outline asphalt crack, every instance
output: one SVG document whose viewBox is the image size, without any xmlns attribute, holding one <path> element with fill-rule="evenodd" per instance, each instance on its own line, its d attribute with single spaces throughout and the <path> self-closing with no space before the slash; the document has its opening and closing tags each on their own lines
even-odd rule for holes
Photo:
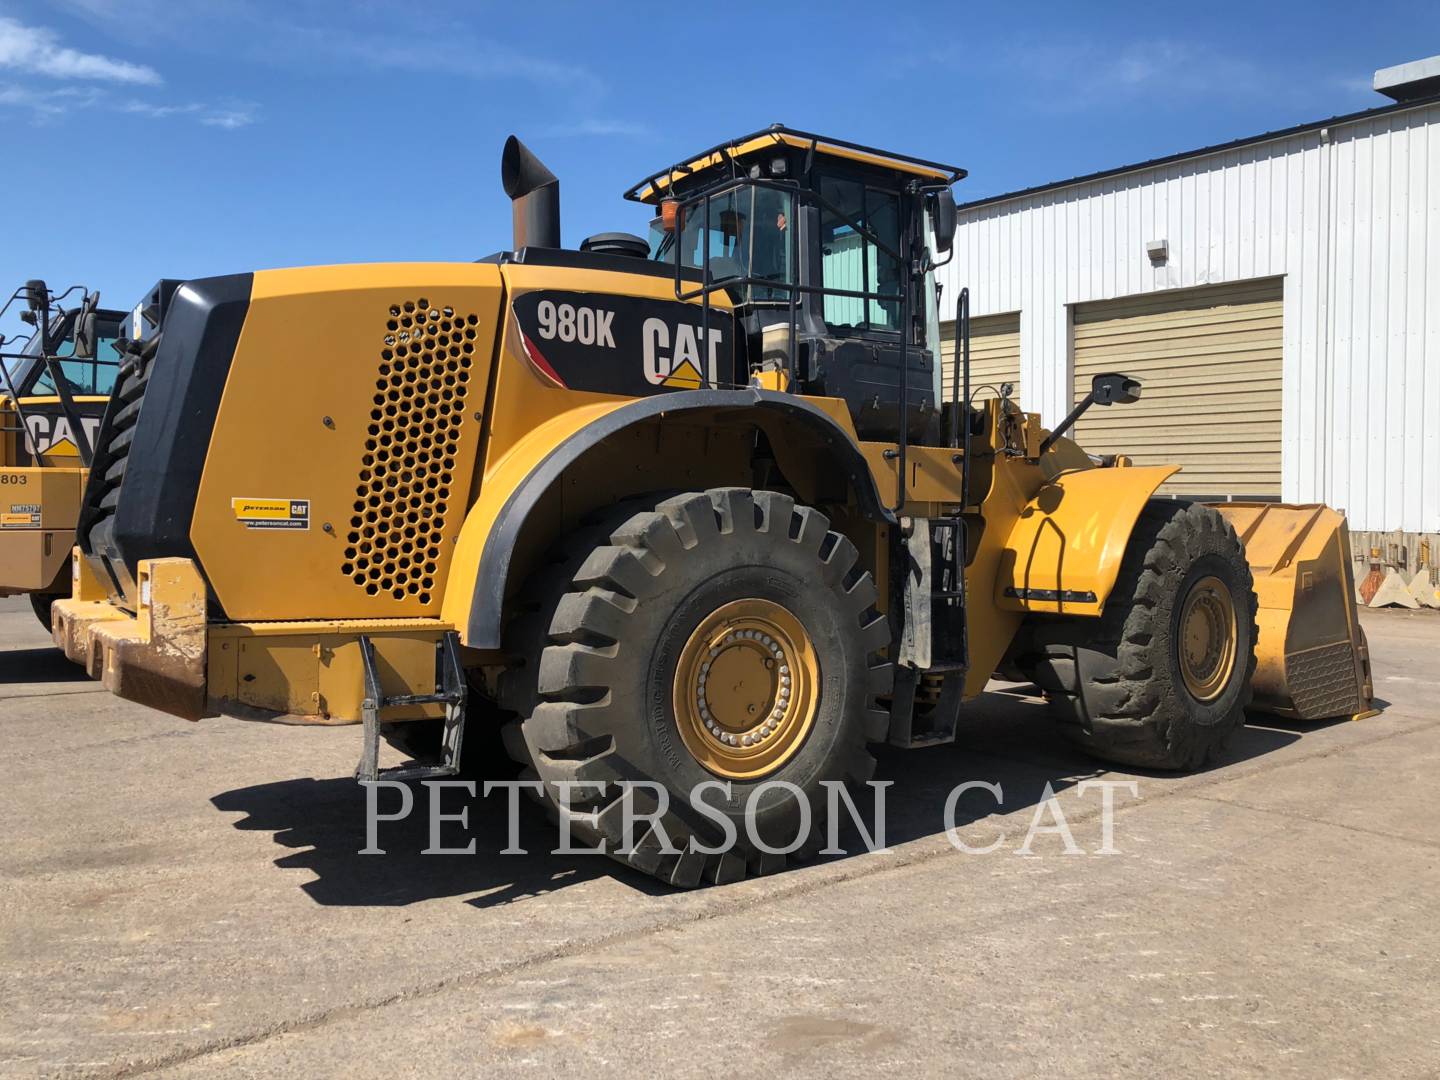
<svg viewBox="0 0 1440 1080">
<path fill-rule="evenodd" d="M 1286 809 L 1262 806 L 1247 802 L 1210 795 L 1195 795 L 1197 799 L 1246 810 L 1343 830 L 1357 834 L 1420 846 L 1432 850 L 1440 849 L 1440 843 L 1380 830 L 1367 828 Z"/>
</svg>

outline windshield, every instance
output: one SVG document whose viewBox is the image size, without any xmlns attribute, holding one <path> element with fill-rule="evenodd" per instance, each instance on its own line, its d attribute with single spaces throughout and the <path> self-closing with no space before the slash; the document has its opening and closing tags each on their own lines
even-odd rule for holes
<svg viewBox="0 0 1440 1080">
<path fill-rule="evenodd" d="M 677 244 L 682 268 L 701 269 L 708 261 L 709 277 L 713 282 L 749 276 L 775 282 L 777 286 L 751 285 L 745 301 L 789 301 L 789 290 L 779 286 L 794 282 L 793 194 L 773 188 L 745 184 L 710 199 L 707 212 L 704 202 L 684 208 L 677 232 L 665 233 L 659 218 L 651 225 L 651 259 L 673 261 Z"/>
<path fill-rule="evenodd" d="M 120 324 L 112 319 L 96 319 L 96 346 L 94 359 L 62 359 L 56 365 L 71 394 L 105 396 L 111 393 L 117 375 L 119 357 L 114 347 L 120 336 Z M 42 334 L 34 333 L 23 351 L 25 360 L 6 362 L 13 385 L 21 396 L 54 396 L 58 394 L 50 371 L 40 358 Z M 74 351 L 73 335 L 68 335 L 58 348 L 56 356 L 71 357 Z"/>
</svg>

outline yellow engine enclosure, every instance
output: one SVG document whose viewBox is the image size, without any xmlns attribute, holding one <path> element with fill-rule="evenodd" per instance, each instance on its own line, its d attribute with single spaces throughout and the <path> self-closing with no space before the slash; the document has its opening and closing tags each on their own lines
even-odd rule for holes
<svg viewBox="0 0 1440 1080">
<path fill-rule="evenodd" d="M 476 470 L 501 289 L 498 267 L 484 264 L 383 264 L 270 271 L 255 273 L 252 298 L 224 389 L 203 471 L 190 536 L 208 581 L 226 614 L 234 621 L 437 616 L 448 566 Z M 306 513 L 275 524 L 266 519 L 277 505 L 303 505 Z"/>
</svg>

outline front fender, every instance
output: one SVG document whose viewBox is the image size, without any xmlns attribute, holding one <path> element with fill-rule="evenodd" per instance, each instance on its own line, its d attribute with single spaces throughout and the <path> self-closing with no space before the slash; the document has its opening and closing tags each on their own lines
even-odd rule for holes
<svg viewBox="0 0 1440 1080">
<path fill-rule="evenodd" d="M 523 526 L 548 490 L 560 480 L 566 469 L 604 440 L 632 426 L 668 416 L 685 416 L 693 422 L 706 410 L 728 423 L 747 422 L 770 435 L 773 443 L 781 433 L 820 448 L 844 471 L 857 506 L 870 519 L 893 522 L 853 436 L 820 408 L 792 395 L 754 389 L 736 390 L 696 390 L 584 405 L 559 414 L 533 430 L 485 475 L 479 498 L 469 512 L 458 539 L 443 608 L 443 618 L 462 630 L 463 644 L 476 650 L 491 650 L 500 648 L 504 600 L 510 589 L 511 568 Z M 736 482 L 749 483 L 748 478 L 736 477 Z"/>
<path fill-rule="evenodd" d="M 998 608 L 1010 611 L 1100 615 L 1117 578 L 1126 547 L 1144 505 L 1164 481 L 1178 471 L 1178 466 L 1162 466 L 1085 469 L 1063 473 L 1044 485 L 1022 510 L 1002 550 L 993 599 Z"/>
</svg>

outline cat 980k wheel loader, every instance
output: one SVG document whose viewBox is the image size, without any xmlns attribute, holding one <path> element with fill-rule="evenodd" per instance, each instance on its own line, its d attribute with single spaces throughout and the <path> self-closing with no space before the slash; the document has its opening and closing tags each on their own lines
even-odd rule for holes
<svg viewBox="0 0 1440 1080">
<path fill-rule="evenodd" d="M 1273 708 L 1357 716 L 1370 706 L 1366 658 L 1354 616 L 1343 522 L 1323 508 L 1213 507 L 1154 497 L 1174 469 L 1093 458 L 1055 429 L 1003 398 L 973 403 L 965 347 L 952 379 L 941 378 L 936 267 L 955 235 L 954 167 L 776 126 L 720 145 L 641 181 L 626 196 L 654 210 L 650 239 L 612 232 L 561 248 L 557 180 L 517 139 L 506 144 L 501 179 L 513 202 L 514 247 L 476 262 L 313 267 L 192 280 L 176 291 L 152 352 L 128 358 L 97 443 L 76 552 L 77 597 L 57 604 L 56 640 L 117 694 L 190 719 L 221 713 L 364 723 L 358 776 L 375 779 L 382 738 L 421 754 L 400 776 L 450 775 L 478 723 L 503 724 L 503 742 L 578 835 L 605 842 L 614 857 L 677 885 L 728 880 L 777 865 L 768 848 L 811 849 L 824 829 L 822 783 L 870 778 L 873 743 L 919 746 L 954 741 L 962 708 L 997 670 L 1020 671 L 1052 695 L 1066 733 L 1105 760 L 1191 770 L 1213 758 L 1258 691 Z M 671 794 L 668 810 L 625 846 L 620 823 L 652 790 L 621 781 L 646 781 Z M 709 801 L 738 828 L 735 847 L 716 854 L 717 819 L 695 813 L 686 796 L 707 780 L 723 789 Z M 1133 379 L 1101 375 L 1080 407 L 1122 408 L 1143 391 Z M 1298 604 L 1314 614 L 1300 633 L 1287 617 Z M 956 303 L 964 343 L 968 302 Z"/>
</svg>

